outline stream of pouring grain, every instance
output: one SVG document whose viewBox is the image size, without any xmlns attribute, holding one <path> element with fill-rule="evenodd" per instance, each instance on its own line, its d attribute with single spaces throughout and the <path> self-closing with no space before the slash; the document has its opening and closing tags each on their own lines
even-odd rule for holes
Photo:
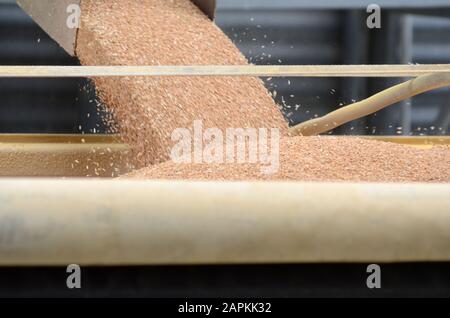
<svg viewBox="0 0 450 318">
<path fill-rule="evenodd" d="M 287 125 L 280 111 L 260 79 L 256 78 L 235 78 L 209 77 L 205 78 L 167 77 L 122 77 L 118 78 L 96 78 L 95 83 L 101 99 L 115 114 L 115 118 L 124 141 L 131 145 L 135 166 L 141 167 L 167 160 L 172 146 L 171 135 L 175 129 L 192 127 L 195 120 L 202 120 L 205 129 L 212 127 L 224 130 L 229 127 L 280 128 L 283 133 L 287 133 Z M 83 0 L 82 5 L 82 26 L 78 33 L 77 54 L 83 65 L 122 65 L 126 66 L 141 65 L 249 65 L 245 58 L 221 30 L 215 25 L 189 0 L 122 0 L 118 1 L 104 0 Z"/>
</svg>

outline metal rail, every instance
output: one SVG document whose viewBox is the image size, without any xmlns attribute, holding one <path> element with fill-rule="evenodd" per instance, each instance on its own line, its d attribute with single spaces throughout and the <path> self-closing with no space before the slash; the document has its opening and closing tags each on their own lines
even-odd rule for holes
<svg viewBox="0 0 450 318">
<path fill-rule="evenodd" d="M 275 66 L 233 65 L 221 66 L 217 65 L 197 66 L 0 66 L 0 78 L 37 78 L 60 77 L 112 77 L 135 76 L 236 76 L 277 77 L 415 77 L 426 74 L 435 73 L 450 73 L 450 64 L 431 64 L 427 65 L 307 65 Z"/>
<path fill-rule="evenodd" d="M 267 263 L 373 262 L 450 261 L 450 186 L 442 184 L 378 184 L 267 182 L 197 182 L 153 181 L 5 179 L 0 181 L 0 266 L 54 266 L 74 263 L 82 265 L 250 264 Z"/>
</svg>

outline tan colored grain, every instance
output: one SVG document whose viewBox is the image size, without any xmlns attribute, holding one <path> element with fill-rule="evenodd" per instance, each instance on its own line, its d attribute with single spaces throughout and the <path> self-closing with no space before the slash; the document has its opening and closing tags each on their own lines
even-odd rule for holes
<svg viewBox="0 0 450 318">
<path fill-rule="evenodd" d="M 131 173 L 124 178 L 152 179 L 181 179 L 204 180 L 272 180 L 321 181 L 382 182 L 450 182 L 450 147 L 446 146 L 435 147 L 427 150 L 392 143 L 349 137 L 289 137 L 282 139 L 280 147 L 280 169 L 278 173 L 267 175 L 261 172 L 261 166 L 257 164 L 176 164 L 168 162 Z"/>
<path fill-rule="evenodd" d="M 223 130 L 228 127 L 278 127 L 287 133 L 287 126 L 278 108 L 260 80 L 255 78 L 233 78 L 221 77 L 165 78 L 136 77 L 132 78 L 96 78 L 95 82 L 99 95 L 108 108 L 114 111 L 115 120 L 124 141 L 131 145 L 133 150 L 133 160 L 138 168 L 167 160 L 172 145 L 171 136 L 174 129 L 192 127 L 194 120 L 202 120 L 205 128 L 216 127 Z M 78 34 L 77 53 L 83 65 L 247 65 L 246 59 L 220 29 L 216 26 L 189 0 L 83 0 L 82 5 L 82 26 Z"/>
<path fill-rule="evenodd" d="M 133 149 L 133 163 L 138 167 L 149 166 L 130 174 L 125 178 L 156 179 L 235 180 L 353 181 L 398 182 L 450 182 L 450 147 L 437 147 L 430 150 L 421 150 L 395 144 L 354 138 L 320 137 L 284 137 L 281 142 L 280 169 L 277 173 L 270 175 L 262 173 L 259 164 L 175 164 L 167 160 L 172 147 L 171 134 L 175 128 L 190 128 L 195 120 L 203 120 L 204 128 L 215 127 L 223 130 L 231 127 L 280 128 L 285 135 L 287 127 L 277 107 L 259 79 L 218 77 L 168 78 L 133 77 L 129 78 L 99 78 L 95 80 L 98 92 L 102 100 L 114 113 L 116 123 L 123 138 Z M 246 65 L 247 61 L 229 39 L 188 0 L 82 0 L 82 27 L 78 34 L 77 54 L 84 65 Z"/>
</svg>

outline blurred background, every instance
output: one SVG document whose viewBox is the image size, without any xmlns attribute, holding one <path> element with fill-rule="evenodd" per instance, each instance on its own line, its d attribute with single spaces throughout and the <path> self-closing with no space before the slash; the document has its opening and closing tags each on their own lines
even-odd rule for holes
<svg viewBox="0 0 450 318">
<path fill-rule="evenodd" d="M 382 9 L 381 29 L 370 29 L 366 26 L 368 1 L 346 0 L 318 0 L 314 1 L 298 0 L 218 0 L 218 12 L 216 22 L 236 44 L 253 64 L 347 64 L 450 63 L 450 0 L 419 1 L 415 0 L 374 0 Z M 0 133 L 104 133 L 106 130 L 98 113 L 94 89 L 86 79 L 0 79 Z M 276 100 L 283 108 L 286 119 L 292 124 L 323 115 L 337 108 L 365 98 L 405 79 L 367 78 L 348 79 L 336 78 L 274 78 L 264 80 L 269 89 L 276 92 Z M 333 134 L 442 135 L 448 134 L 450 119 L 450 89 L 440 89 L 391 107 L 365 119 L 350 123 L 335 130 Z M 71 58 L 34 23 L 12 0 L 0 0 L 0 65 L 77 65 L 76 59 Z"/>
</svg>

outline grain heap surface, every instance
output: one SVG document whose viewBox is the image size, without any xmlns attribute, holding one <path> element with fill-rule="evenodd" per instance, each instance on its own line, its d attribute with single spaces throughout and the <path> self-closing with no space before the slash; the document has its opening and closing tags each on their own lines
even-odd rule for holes
<svg viewBox="0 0 450 318">
<path fill-rule="evenodd" d="M 202 120 L 205 128 L 216 127 L 223 130 L 228 127 L 281 128 L 283 134 L 287 132 L 287 126 L 279 109 L 264 86 L 261 80 L 256 78 L 204 77 L 167 78 L 135 77 L 131 78 L 95 78 L 96 88 L 101 99 L 113 112 L 119 131 L 125 142 L 131 146 L 133 153 L 132 158 L 136 167 L 142 167 L 168 160 L 172 145 L 171 134 L 175 128 L 192 128 L 194 120 Z M 189 0 L 82 0 L 82 26 L 78 33 L 77 54 L 83 65 L 247 65 L 246 59 L 220 29 L 216 26 Z"/>
<path fill-rule="evenodd" d="M 420 150 L 400 145 L 356 138 L 316 137 L 286 137 L 287 126 L 278 108 L 259 79 L 251 78 L 224 77 L 180 78 L 125 77 L 121 78 L 96 78 L 95 82 L 100 98 L 113 113 L 121 136 L 132 148 L 134 167 L 147 167 L 127 175 L 123 178 L 160 179 L 230 180 L 289 180 L 312 181 L 450 182 L 450 149 L 446 147 L 436 147 L 431 150 Z M 229 39 L 188 0 L 82 0 L 82 26 L 78 33 L 77 54 L 84 65 L 246 65 L 247 61 Z M 279 170 L 273 174 L 263 174 L 260 164 L 178 164 L 168 161 L 173 144 L 171 134 L 177 128 L 191 128 L 196 120 L 202 120 L 203 129 L 214 127 L 223 130 L 227 128 L 280 128 L 283 137 L 281 141 Z"/>
<path fill-rule="evenodd" d="M 450 182 L 450 147 L 446 146 L 435 147 L 431 149 L 418 149 L 398 144 L 350 137 L 290 137 L 281 139 L 280 150 L 280 164 L 278 173 L 270 175 L 262 173 L 259 164 L 178 164 L 168 162 L 136 171 L 123 178 L 160 179 L 226 180 L 287 180 L 310 181 L 341 181 L 364 182 Z"/>
</svg>

